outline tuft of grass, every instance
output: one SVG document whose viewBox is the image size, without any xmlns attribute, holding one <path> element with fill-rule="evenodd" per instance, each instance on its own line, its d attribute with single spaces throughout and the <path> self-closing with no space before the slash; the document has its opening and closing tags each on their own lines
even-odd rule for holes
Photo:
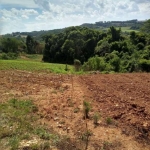
<svg viewBox="0 0 150 150">
<path fill-rule="evenodd" d="M 95 113 L 93 117 L 94 123 L 96 125 L 97 125 L 100 118 L 100 114 L 99 113 Z"/>
<path fill-rule="evenodd" d="M 89 118 L 89 113 L 91 109 L 91 104 L 87 101 L 83 101 L 83 107 L 84 117 L 85 119 Z"/>
<path fill-rule="evenodd" d="M 112 118 L 108 117 L 106 119 L 106 123 L 109 125 L 113 123 L 113 122 Z"/>
</svg>

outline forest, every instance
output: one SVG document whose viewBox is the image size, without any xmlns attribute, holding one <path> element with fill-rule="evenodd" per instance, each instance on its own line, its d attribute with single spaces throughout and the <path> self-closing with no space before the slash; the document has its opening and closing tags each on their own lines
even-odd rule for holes
<svg viewBox="0 0 150 150">
<path fill-rule="evenodd" d="M 141 28 L 139 32 L 132 31 L 130 32 L 122 32 L 121 27 L 117 28 L 112 26 L 106 31 L 91 29 L 87 27 L 76 26 L 65 28 L 62 32 L 58 33 L 45 34 L 41 37 L 44 41 L 37 41 L 34 36 L 28 35 L 26 39 L 6 38 L 0 37 L 0 50 L 1 54 L 0 55 L 1 59 L 15 58 L 24 52 L 30 54 L 34 54 L 38 53 L 43 54 L 43 61 L 46 62 L 53 63 L 72 64 L 76 63 L 79 67 L 81 69 L 85 71 L 90 71 L 97 70 L 101 72 L 139 72 L 141 71 L 150 72 L 150 20 L 147 20 Z"/>
</svg>

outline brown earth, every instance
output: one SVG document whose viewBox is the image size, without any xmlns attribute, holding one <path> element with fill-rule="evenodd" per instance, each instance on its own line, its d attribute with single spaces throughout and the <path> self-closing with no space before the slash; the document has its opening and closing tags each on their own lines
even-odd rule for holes
<svg viewBox="0 0 150 150">
<path fill-rule="evenodd" d="M 41 117 L 40 122 L 43 124 L 47 124 L 57 132 L 62 135 L 66 135 L 71 137 L 72 141 L 75 141 L 76 145 L 83 149 L 85 147 L 84 143 L 79 140 L 87 130 L 91 132 L 88 148 L 90 150 L 98 150 L 103 148 L 105 150 L 109 149 L 114 150 L 150 150 L 150 74 L 146 73 L 120 74 L 99 74 L 81 75 L 77 76 L 73 75 L 61 75 L 42 73 L 35 73 L 17 70 L 15 71 L 0 71 L 0 93 L 1 97 L 0 102 L 4 102 L 11 98 L 26 99 L 32 99 L 39 108 L 39 114 Z M 83 119 L 83 101 L 85 100 L 91 103 L 92 108 L 89 115 L 89 119 Z M 101 118 L 96 126 L 93 122 L 93 117 L 96 112 L 100 114 Z M 110 120 L 109 125 L 107 122 L 108 118 Z M 76 149 L 74 145 L 71 149 Z"/>
</svg>

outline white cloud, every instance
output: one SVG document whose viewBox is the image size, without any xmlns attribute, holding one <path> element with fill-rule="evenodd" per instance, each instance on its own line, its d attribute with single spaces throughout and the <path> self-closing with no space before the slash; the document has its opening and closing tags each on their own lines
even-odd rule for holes
<svg viewBox="0 0 150 150">
<path fill-rule="evenodd" d="M 14 30 L 19 31 L 45 30 L 64 27 L 72 25 L 79 25 L 83 23 L 93 23 L 101 20 L 103 21 L 120 20 L 124 20 L 137 19 L 142 20 L 149 19 L 150 13 L 150 0 L 113 0 L 26 0 L 22 1 L 14 0 L 2 0 L 2 6 L 6 6 L 0 10 L 0 15 L 2 23 L 3 22 L 1 26 L 14 23 L 14 25 L 9 31 Z M 19 25 L 24 26 L 24 28 L 19 28 Z M 4 30 L 3 26 L 3 33 L 9 32 Z M 9 9 L 7 9 L 6 5 L 9 5 Z M 17 27 L 15 26 L 15 22 L 17 22 Z"/>
<path fill-rule="evenodd" d="M 29 19 L 29 17 L 25 15 L 21 15 L 22 18 Z"/>
<path fill-rule="evenodd" d="M 4 5 L 11 6 L 19 6 L 23 8 L 26 8 L 24 7 L 29 8 L 38 8 L 38 5 L 33 1 L 35 0 L 1 0 L 1 7 L 4 7 Z"/>
<path fill-rule="evenodd" d="M 38 15 L 38 12 L 36 10 L 32 9 L 21 9 L 11 8 L 13 9 L 9 10 L 4 9 L 0 10 L 0 14 L 4 17 L 12 18 L 13 19 L 17 19 L 18 17 L 18 19 L 23 16 L 24 18 L 26 15 L 26 18 L 33 15 Z"/>
</svg>

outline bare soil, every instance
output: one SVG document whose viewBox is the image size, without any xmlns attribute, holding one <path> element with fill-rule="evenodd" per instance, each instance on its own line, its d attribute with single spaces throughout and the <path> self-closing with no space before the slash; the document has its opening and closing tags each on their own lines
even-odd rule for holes
<svg viewBox="0 0 150 150">
<path fill-rule="evenodd" d="M 77 146 L 82 147 L 82 145 L 84 150 L 85 145 L 77 139 L 83 138 L 84 133 L 88 130 L 92 133 L 90 137 L 88 148 L 90 150 L 106 149 L 117 150 L 150 150 L 150 74 L 146 73 L 120 74 L 105 74 L 75 75 L 66 75 L 42 73 L 36 73 L 16 70 L 14 71 L 0 71 L 0 96 L 1 94 L 0 102 L 2 103 L 11 98 L 26 99 L 32 99 L 38 107 L 41 118 L 39 121 L 42 124 L 47 124 L 57 132 L 62 135 L 66 135 L 76 142 Z M 85 100 L 91 103 L 92 108 L 89 115 L 89 119 L 84 120 L 83 107 L 83 101 Z M 94 113 L 99 113 L 101 117 L 97 125 L 94 125 L 93 120 Z M 107 123 L 108 118 L 111 122 Z M 74 145 L 72 149 L 76 149 Z"/>
</svg>

